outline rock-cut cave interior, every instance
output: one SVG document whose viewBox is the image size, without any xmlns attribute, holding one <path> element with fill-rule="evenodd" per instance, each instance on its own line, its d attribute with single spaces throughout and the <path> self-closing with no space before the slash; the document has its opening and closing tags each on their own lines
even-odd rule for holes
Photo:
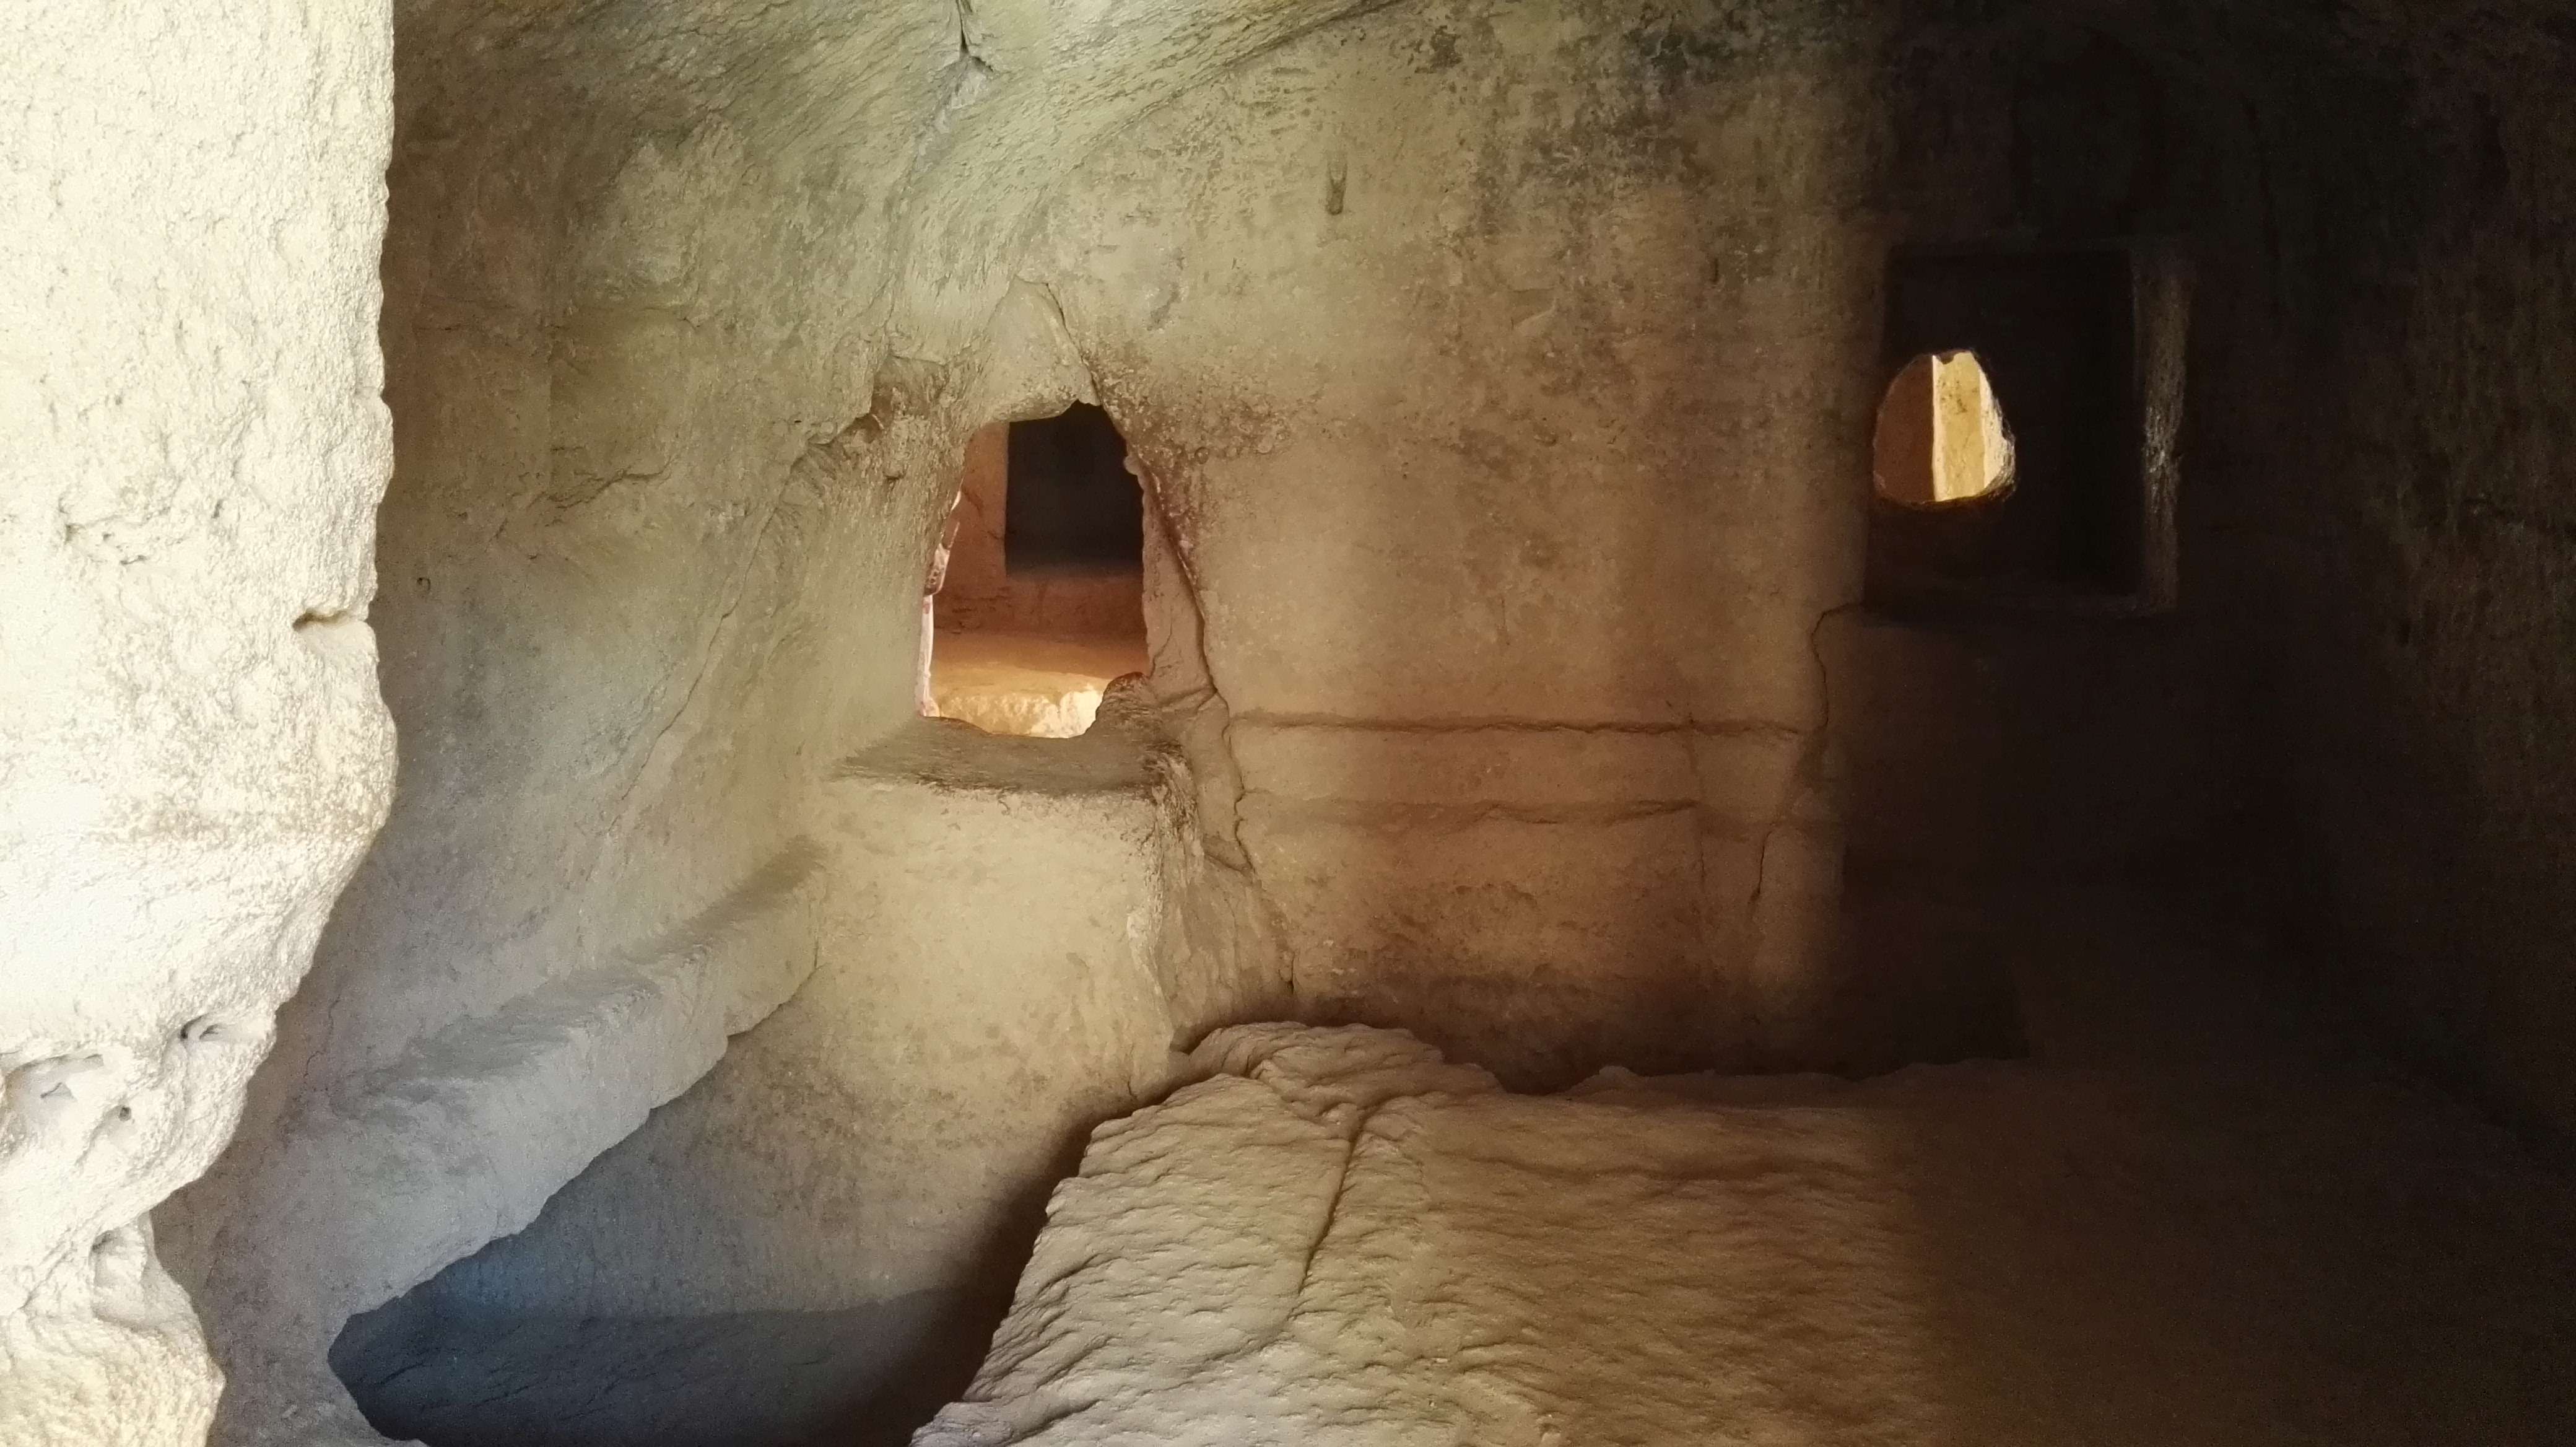
<svg viewBox="0 0 2576 1447">
<path fill-rule="evenodd" d="M 2343 1447 L 2576 1442 L 2576 7 L 2527 0 L 18 0 L 0 50 L 0 1431 L 5 1447 L 1316 1447 Z"/>
</svg>

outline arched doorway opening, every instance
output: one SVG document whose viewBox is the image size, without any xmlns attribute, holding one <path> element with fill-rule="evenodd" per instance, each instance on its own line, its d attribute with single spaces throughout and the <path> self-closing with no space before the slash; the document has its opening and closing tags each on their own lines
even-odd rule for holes
<svg viewBox="0 0 2576 1447">
<path fill-rule="evenodd" d="M 1147 666 L 1142 597 L 1142 495 L 1116 424 L 1096 405 L 1076 402 L 1054 417 L 991 424 L 968 440 L 960 487 L 926 583 L 919 707 L 923 715 L 961 720 L 990 733 L 1062 738 L 1087 732 L 1110 683 Z"/>
<path fill-rule="evenodd" d="M 1873 483 L 1881 499 L 1908 508 L 1938 507 L 1997 500 L 2010 491 L 2016 478 L 2013 441 L 2001 406 L 1978 357 L 1968 350 L 1918 355 L 1893 380 L 1880 409 L 1875 433 Z"/>
</svg>

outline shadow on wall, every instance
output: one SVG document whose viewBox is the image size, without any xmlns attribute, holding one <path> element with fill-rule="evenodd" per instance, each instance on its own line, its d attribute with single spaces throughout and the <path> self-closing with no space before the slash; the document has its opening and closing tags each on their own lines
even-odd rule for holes
<svg viewBox="0 0 2576 1447">
<path fill-rule="evenodd" d="M 345 1333 L 334 1363 L 373 1421 L 406 1423 L 436 1447 L 617 1442 L 621 1423 L 657 1419 L 690 1423 L 689 1442 L 898 1441 L 935 1406 L 962 1390 L 1003 1310 L 1053 1183 L 1073 1170 L 1089 1127 L 1130 1108 L 1163 1077 L 1173 1025 L 1130 932 L 1152 909 L 1153 809 L 1132 744 L 1112 728 L 1075 741 L 988 737 L 952 724 L 921 722 L 837 767 L 817 826 L 839 847 L 819 898 L 821 960 L 801 994 L 736 1041 L 705 1078 L 558 1191 L 529 1230 L 491 1245 Z M 618 1343 L 547 1360 L 542 1353 L 584 1332 Z"/>
</svg>

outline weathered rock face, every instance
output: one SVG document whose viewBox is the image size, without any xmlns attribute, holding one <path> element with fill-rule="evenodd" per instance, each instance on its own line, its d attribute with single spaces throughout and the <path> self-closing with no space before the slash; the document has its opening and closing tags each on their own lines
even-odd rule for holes
<svg viewBox="0 0 2576 1447">
<path fill-rule="evenodd" d="M 1170 512 L 1205 615 L 1204 653 L 1244 784 L 1237 837 L 1272 903 L 1301 1013 L 1403 1025 L 1519 1079 L 1562 1081 L 1607 1060 L 1701 1064 L 1798 1057 L 1814 1043 L 1841 845 L 1820 747 L 1824 680 L 1810 641 L 1819 616 L 1854 596 L 1876 313 L 1876 29 L 1801 3 L 1639 22 L 1610 8 L 1412 3 L 1332 27 L 1180 100 L 1101 151 L 1050 214 L 1031 255 Z"/>
<path fill-rule="evenodd" d="M 943 1290 L 1005 1295 L 1046 1183 L 1064 1174 L 1089 1127 L 1169 1087 L 1179 1027 L 1158 976 L 1155 946 L 1164 891 L 1156 835 L 1168 829 L 1145 761 L 1114 709 L 1088 736 L 1064 741 L 987 736 L 958 723 L 921 720 L 841 763 L 815 814 L 817 842 L 828 852 L 817 894 L 818 966 L 797 997 L 731 1050 L 708 1079 L 559 1193 L 537 1225 L 441 1278 L 434 1292 L 449 1306 L 559 1317 L 650 1318 L 749 1310 L 817 1312 Z"/>
<path fill-rule="evenodd" d="M 567 1178 L 697 1076 L 815 965 L 821 861 L 809 833 L 838 762 L 909 715 L 923 552 L 975 426 L 1082 395 L 1048 308 L 1010 290 L 1015 223 L 1093 140 L 1228 63 L 1338 13 L 1336 5 L 1173 5 L 1119 20 L 992 6 L 968 28 L 945 2 L 855 12 L 819 2 L 724 12 L 649 4 L 559 11 L 418 3 L 400 11 L 385 332 L 398 468 L 382 517 L 387 699 L 405 734 L 399 807 L 332 926 L 232 1155 L 165 1222 L 235 1383 L 218 1436 L 243 1440 L 359 1430 L 321 1355 L 339 1323 L 528 1219 Z"/>
<path fill-rule="evenodd" d="M 393 734 L 377 692 L 370 624 L 374 515 L 391 452 L 374 331 L 390 90 L 388 18 L 372 6 L 104 7 L 45 0 L 13 8 L 0 68 L 10 138 L 0 163 L 0 546 L 0 1189 L 0 1440 L 39 1447 L 199 1442 L 218 1384 L 186 1299 L 160 1265 L 146 1213 L 210 1163 L 229 1137 L 278 1010 L 304 975 L 328 910 L 382 816 L 390 790 Z"/>
<path fill-rule="evenodd" d="M 1849 615 L 1820 630 L 1846 787 L 1847 908 L 1958 868 L 2100 866 L 2149 847 L 2242 882 L 2254 908 L 2298 927 L 2327 970 L 2376 1003 L 2389 1031 L 2524 1119 L 2567 1131 L 2576 1107 L 2563 1036 L 2576 1008 L 2558 946 L 2570 922 L 2576 749 L 2532 721 L 2565 715 L 2576 676 L 2565 458 L 2575 444 L 2563 356 L 2576 262 L 2554 216 L 2576 183 L 2561 104 L 2576 58 L 2548 6 L 2506 0 L 2435 11 L 2377 0 L 2308 11 L 2207 5 L 1917 6 L 1888 77 L 1890 207 L 1912 241 L 2159 235 L 2181 238 L 2197 269 L 2181 459 L 2182 605 L 2176 616 L 2131 629 L 1958 627 L 1925 632 Z"/>
<path fill-rule="evenodd" d="M 79 1434 L 105 1380 L 171 1384 L 114 1412 L 136 1435 L 193 1430 L 210 1382 L 141 1216 L 218 1148 L 290 990 L 239 1148 L 159 1221 L 234 1376 L 228 1438 L 362 1435 L 321 1354 L 339 1323 L 514 1229 L 811 978 L 780 1026 L 615 1156 L 520 1253 L 563 1302 L 629 1285 L 613 1225 L 666 1159 L 745 1186 L 714 1215 L 834 1171 L 866 1186 L 771 1260 L 692 1259 L 690 1309 L 760 1299 L 831 1309 L 939 1285 L 1061 1158 L 1041 1145 L 1158 1088 L 1167 1044 L 1272 1015 L 1403 1025 L 1520 1084 L 1640 1067 L 1882 1064 L 1991 1042 L 1992 1001 L 1945 972 L 1996 877 L 2171 858 L 2264 778 L 2244 854 L 2305 833 L 2296 882 L 2353 924 L 2397 1011 L 2525 1109 L 2565 1120 L 2567 812 L 2575 753 L 2531 723 L 2570 689 L 2565 284 L 2564 43 L 2520 0 L 2428 20 L 2389 0 L 2275 20 L 2227 6 L 1720 3 L 1648 18 L 1613 5 L 1341 0 L 562 6 L 407 0 L 385 26 L 274 5 L 167 35 L 47 0 L 7 63 L 31 144 L 7 157 L 5 388 L 0 1030 L 0 1342 L 39 1432 Z M 1857 614 L 1886 250 L 1893 242 L 2178 232 L 2206 258 L 2187 434 L 2183 612 L 2149 629 L 1909 624 Z M 1106 795 L 1077 807 L 1009 782 L 853 820 L 844 768 L 909 718 L 924 556 L 978 429 L 1083 398 L 1111 409 L 1144 465 L 1150 728 Z M 920 927 L 948 897 L 1061 904 L 1065 951 Z M 397 470 L 377 520 L 386 444 L 369 333 L 386 109 L 395 113 L 383 336 Z M 384 808 L 388 736 L 371 677 L 377 635 L 403 770 L 390 824 L 325 932 L 327 903 Z M 1058 1059 L 1010 988 L 1043 973 L 1047 1000 L 1108 1001 Z M 974 871 L 989 860 L 1079 860 L 1025 896 Z M 816 1271 L 817 1243 L 870 1214 L 866 1248 Z M 691 1242 L 698 1203 L 658 1202 L 657 1239 Z M 168 1369 L 46 1374 L 129 1350 Z"/>
<path fill-rule="evenodd" d="M 798 999 L 513 1240 L 427 1295 L 532 1314 L 841 1309 L 1005 1274 L 1071 1135 L 1160 1088 L 1162 1052 L 1224 1022 L 1301 1011 L 1406 1019 L 1522 1075 L 1564 1074 L 1607 1058 L 1740 1063 L 1754 1047 L 1748 960 L 1776 961 L 1780 1001 L 1800 1006 L 1836 864 L 1818 764 L 1815 618 L 1851 587 L 1856 514 L 1838 492 L 1870 405 L 1868 233 L 1838 219 L 1859 179 L 1761 156 L 1756 134 L 1786 116 L 1805 155 L 1857 153 L 1845 90 L 1862 53 L 1789 24 L 1665 85 L 1650 41 L 1617 41 L 1606 15 L 1557 35 L 1448 6 L 1392 13 L 1282 46 L 1100 145 L 1046 153 L 1052 192 L 985 198 L 1027 216 L 1013 289 L 976 284 L 972 343 L 899 339 L 904 361 L 875 360 L 882 328 L 948 329 L 955 252 L 898 281 L 893 321 L 815 286 L 814 238 L 705 202 L 703 252 L 776 268 L 739 296 L 686 272 L 662 305 L 702 314 L 593 395 L 553 379 L 546 427 L 604 436 L 689 406 L 692 423 L 575 508 L 477 500 L 479 489 L 528 489 L 540 459 L 479 458 L 521 424 L 453 427 L 435 409 L 483 398 L 487 363 L 422 352 L 419 404 L 396 407 L 455 450 L 397 478 L 388 558 L 418 529 L 447 540 L 389 620 L 468 609 L 419 662 L 489 695 L 479 712 L 424 688 L 418 821 L 397 817 L 343 924 L 393 932 L 348 960 L 333 1052 L 412 1012 L 492 993 L 729 874 L 724 854 L 789 829 L 821 846 L 801 891 L 819 934 L 714 945 L 820 961 Z M 1180 737 L 1168 793 L 1076 805 L 1037 786 L 972 793 L 892 780 L 857 819 L 824 774 L 908 703 L 921 559 L 975 425 L 1050 411 L 1097 396 L 1121 419 L 1151 488 L 1144 596 L 1160 724 Z M 830 406 L 829 373 L 782 379 L 834 325 L 868 341 L 867 420 L 839 423 L 834 490 L 763 541 L 737 603 L 703 591 L 725 568 L 675 550 L 708 527 L 707 488 L 754 487 L 783 398 Z M 608 714 L 604 683 L 665 676 L 610 661 L 660 609 L 730 617 L 707 671 L 665 677 L 670 772 L 614 793 L 656 714 Z M 1068 33 L 959 107 L 956 135 L 1089 41 Z M 1754 266 L 1704 295 L 1704 245 L 1819 254 L 1811 263 Z M 1684 189 L 1702 172 L 1790 190 L 1752 216 Z M 1690 116 L 1740 78 L 1762 102 L 1710 135 Z M 1777 371 L 1709 400 L 1701 379 L 1750 369 L 1752 350 L 1780 353 Z M 928 228 L 956 183 L 944 163 L 907 194 Z M 370 961 L 419 953 L 460 964 L 381 985 Z M 1438 135 L 1423 149 L 1323 143 L 1335 132 Z M 413 891 L 443 878 L 470 909 L 422 916 Z M 563 852 L 524 878 L 493 863 L 546 839 Z M 581 789 L 608 791 L 628 809 L 569 827 Z M 503 938 L 503 957 L 433 947 L 472 928 Z M 851 204 L 775 177 L 768 203 Z M 1568 148 L 1515 206 L 1527 154 Z M 540 591 L 522 566 L 561 551 L 562 583 Z M 529 639 L 545 666 L 496 646 L 482 627 Z M 661 387 L 718 392 L 656 408 L 635 398 Z M 659 1187 L 677 1163 L 721 1193 Z M 550 877 L 588 905 L 537 909 Z M 1727 489 L 1698 486 L 1709 454 L 1729 461 Z M 697 367 L 734 325 L 741 355 Z M 523 550 L 490 557 L 494 526 Z"/>
</svg>

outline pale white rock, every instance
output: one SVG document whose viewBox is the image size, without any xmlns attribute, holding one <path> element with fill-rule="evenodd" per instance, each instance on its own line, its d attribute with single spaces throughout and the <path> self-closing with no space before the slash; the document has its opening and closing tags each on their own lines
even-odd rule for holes
<svg viewBox="0 0 2576 1447">
<path fill-rule="evenodd" d="M 2576 1190 L 2499 1137 L 2388 1081 L 2311 1063 L 2267 1078 L 2015 1065 L 1922 1066 L 1878 1081 L 1600 1075 L 1569 1096 L 1515 1096 L 1401 1033 L 1272 1025 L 1220 1031 L 1193 1056 L 1212 1076 L 1094 1133 L 1079 1174 L 1059 1187 L 1014 1305 L 972 1390 L 913 1438 L 916 1447 L 1320 1444 L 2010 1444 L 2541 1441 L 2576 1405 L 2563 1365 L 2570 1269 L 2532 1251 L 2576 1220 Z"/>
<path fill-rule="evenodd" d="M 299 1272 L 261 1273 L 259 1256 L 229 1251 L 230 1236 L 218 1234 L 205 1290 L 248 1330 L 232 1354 L 227 1419 L 243 1440 L 296 1447 L 378 1441 L 325 1361 L 332 1339 L 351 1316 L 392 1298 L 488 1242 L 526 1228 L 557 1187 L 642 1124 L 648 1109 L 678 1096 L 723 1056 L 729 1038 L 765 1017 L 804 981 L 812 958 L 802 947 L 809 881 L 821 860 L 812 841 L 796 839 L 757 875 L 645 954 L 555 981 L 488 1015 L 455 1022 L 417 1042 L 386 1070 L 302 1102 L 270 1157 L 260 1230 L 294 1242 Z"/>
<path fill-rule="evenodd" d="M 278 1007 L 303 977 L 329 906 L 384 814 L 394 738 L 376 686 L 369 607 L 374 513 L 390 460 L 375 329 L 390 113 L 390 16 L 381 4 L 113 5 L 37 0 L 11 7 L 0 63 L 0 491 L 0 1164 L 0 1439 L 17 1447 L 188 1444 L 201 1440 L 218 1382 L 185 1297 L 158 1264 L 146 1212 L 209 1165 L 231 1132 Z"/>
</svg>

